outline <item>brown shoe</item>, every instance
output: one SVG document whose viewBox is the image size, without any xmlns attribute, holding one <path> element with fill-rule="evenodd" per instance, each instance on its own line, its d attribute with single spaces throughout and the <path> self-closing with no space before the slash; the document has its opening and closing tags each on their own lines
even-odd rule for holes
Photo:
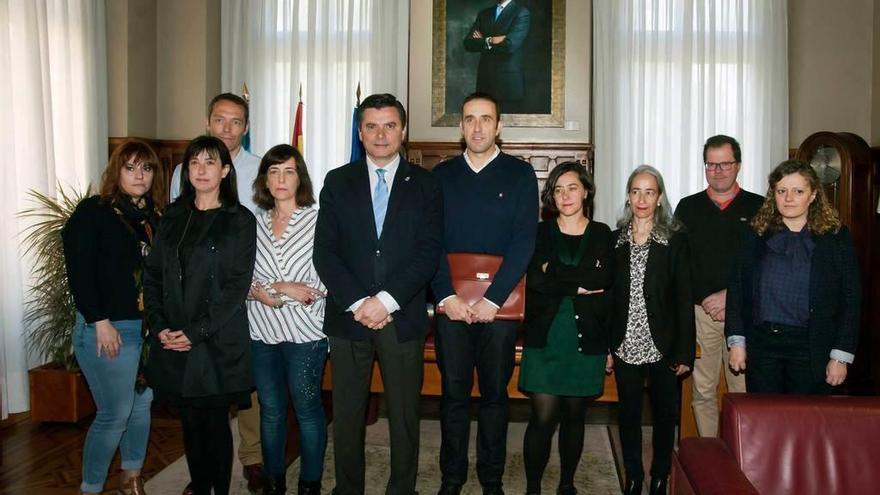
<svg viewBox="0 0 880 495">
<path fill-rule="evenodd" d="M 250 493 L 255 494 L 261 494 L 264 488 L 263 466 L 260 463 L 243 466 L 243 476 L 247 482 L 247 488 Z"/>
<path fill-rule="evenodd" d="M 144 482 L 143 478 L 141 476 L 137 476 L 130 479 L 120 487 L 117 492 L 118 495 L 145 495 Z"/>
<path fill-rule="evenodd" d="M 190 481 L 183 490 L 182 495 L 194 495 L 194 490 L 192 486 L 192 482 Z"/>
</svg>

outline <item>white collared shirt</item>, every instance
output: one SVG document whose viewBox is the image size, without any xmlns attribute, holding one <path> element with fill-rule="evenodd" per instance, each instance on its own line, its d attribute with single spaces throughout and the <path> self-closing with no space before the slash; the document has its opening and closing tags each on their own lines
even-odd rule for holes
<svg viewBox="0 0 880 495">
<path fill-rule="evenodd" d="M 476 173 L 478 173 L 482 170 L 488 165 L 496 158 L 497 158 L 501 151 L 496 143 L 494 152 L 489 158 L 489 159 L 484 162 L 482 166 L 478 167 L 474 165 L 469 156 L 469 150 L 466 149 L 464 153 L 463 152 L 463 157 L 469 167 Z"/>
<path fill-rule="evenodd" d="M 381 168 L 385 170 L 385 179 L 390 197 L 394 179 L 401 160 L 399 152 L 392 161 L 383 167 L 380 167 L 373 162 L 369 156 L 366 157 L 366 161 L 369 173 L 371 200 L 374 199 L 375 192 L 378 181 L 378 175 L 375 171 Z"/>
</svg>

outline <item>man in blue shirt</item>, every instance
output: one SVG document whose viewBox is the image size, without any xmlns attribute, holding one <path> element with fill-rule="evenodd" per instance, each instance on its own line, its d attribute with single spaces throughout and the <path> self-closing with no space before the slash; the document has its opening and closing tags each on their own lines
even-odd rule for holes
<svg viewBox="0 0 880 495">
<path fill-rule="evenodd" d="M 438 315 L 436 342 L 438 364 L 441 372 L 441 446 L 442 494 L 457 494 L 467 480 L 469 427 L 469 409 L 474 367 L 477 371 L 481 398 L 478 419 L 477 472 L 484 494 L 502 493 L 501 482 L 505 464 L 507 425 L 509 413 L 507 388 L 515 363 L 515 343 L 520 322 L 495 320 L 496 314 L 525 272 L 534 249 L 538 216 L 538 193 L 535 172 L 528 163 L 501 152 L 496 142 L 502 128 L 499 105 L 493 97 L 484 93 L 473 93 L 465 99 L 462 108 L 461 129 L 467 148 L 463 154 L 438 165 L 434 170 L 443 191 L 444 215 L 444 251 L 431 287 L 439 304 L 444 307 L 445 315 Z M 457 295 L 453 289 L 446 254 L 458 252 L 490 254 L 504 257 L 501 266 L 482 299 L 470 305 Z"/>
</svg>

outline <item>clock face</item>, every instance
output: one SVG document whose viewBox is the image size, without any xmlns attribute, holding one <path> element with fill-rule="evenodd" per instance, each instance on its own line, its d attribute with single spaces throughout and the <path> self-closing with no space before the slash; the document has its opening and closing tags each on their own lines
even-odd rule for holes
<svg viewBox="0 0 880 495">
<path fill-rule="evenodd" d="M 839 191 L 840 179 L 842 167 L 841 156 L 837 148 L 829 145 L 820 145 L 814 153 L 810 162 L 811 167 L 815 170 L 818 176 L 826 197 L 831 205 L 836 209 L 840 209 L 839 200 Z"/>
<path fill-rule="evenodd" d="M 841 160 L 839 152 L 836 148 L 829 146 L 820 146 L 814 154 L 810 164 L 818 174 L 819 178 L 823 185 L 830 185 L 834 184 L 839 180 L 841 173 Z"/>
</svg>

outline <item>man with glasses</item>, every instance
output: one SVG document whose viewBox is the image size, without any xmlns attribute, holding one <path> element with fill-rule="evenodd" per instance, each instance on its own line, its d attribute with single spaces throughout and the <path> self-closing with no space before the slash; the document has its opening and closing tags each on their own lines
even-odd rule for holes
<svg viewBox="0 0 880 495">
<path fill-rule="evenodd" d="M 725 369 L 728 392 L 745 392 L 744 376 L 733 373 L 724 363 L 728 363 L 728 351 L 724 334 L 726 290 L 732 267 L 739 252 L 740 242 L 749 226 L 751 220 L 763 203 L 763 197 L 741 189 L 736 180 L 741 167 L 741 151 L 739 143 L 733 138 L 725 135 L 716 135 L 706 141 L 703 151 L 704 170 L 708 187 L 699 193 L 683 198 L 676 207 L 675 216 L 687 227 L 691 257 L 692 285 L 695 299 L 696 337 L 701 350 L 693 371 L 693 407 L 699 436 L 713 437 L 718 435 L 718 413 L 717 392 L 722 365 Z"/>
</svg>

